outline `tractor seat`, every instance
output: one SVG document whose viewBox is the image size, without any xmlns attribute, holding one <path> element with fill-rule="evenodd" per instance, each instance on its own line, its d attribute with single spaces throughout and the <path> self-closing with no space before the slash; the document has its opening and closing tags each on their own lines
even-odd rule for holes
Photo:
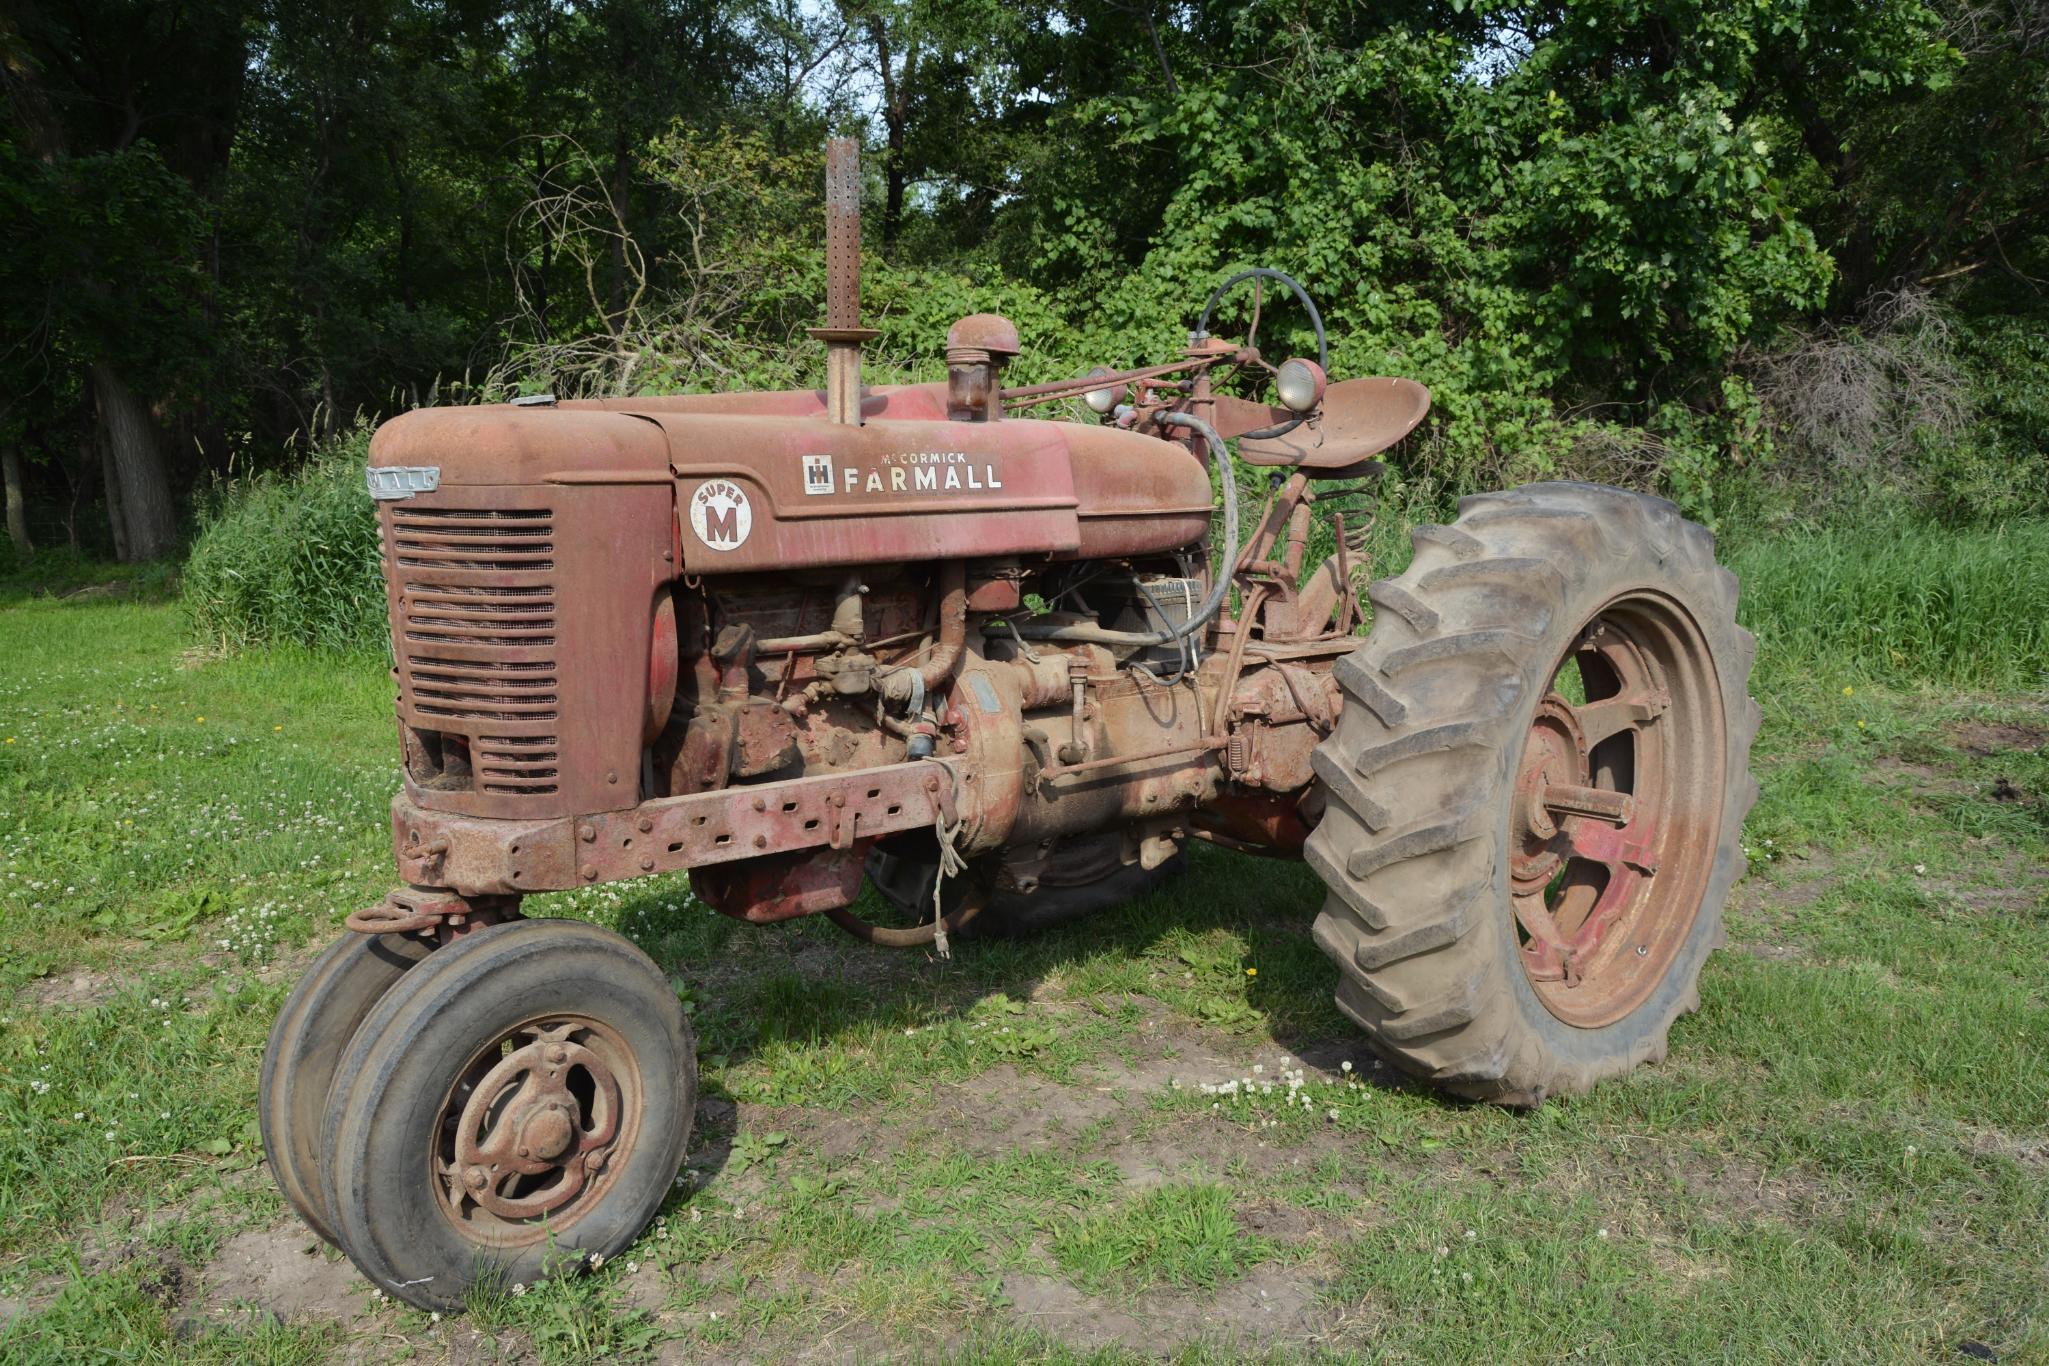
<svg viewBox="0 0 2049 1366">
<path fill-rule="evenodd" d="M 1404 439 L 1429 412 L 1430 392 L 1421 384 L 1404 378 L 1370 377 L 1341 381 L 1326 388 L 1320 415 L 1280 437 L 1259 441 L 1241 440 L 1237 454 L 1246 464 L 1264 467 L 1297 467 L 1319 471 L 1337 471 L 1357 466 Z M 1272 408 L 1276 425 L 1293 416 L 1285 408 Z M 1331 473 L 1319 477 L 1350 477 Z"/>
</svg>

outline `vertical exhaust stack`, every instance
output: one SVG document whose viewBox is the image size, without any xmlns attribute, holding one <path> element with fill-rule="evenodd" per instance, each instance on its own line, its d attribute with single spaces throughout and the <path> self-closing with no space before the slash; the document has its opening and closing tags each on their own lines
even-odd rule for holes
<svg viewBox="0 0 2049 1366">
<path fill-rule="evenodd" d="M 827 344 L 826 408 L 828 420 L 841 424 L 862 425 L 860 361 L 862 343 L 879 335 L 878 330 L 860 326 L 859 285 L 860 263 L 860 180 L 857 142 L 849 137 L 828 139 L 826 152 L 827 272 L 826 326 L 809 328 L 809 335 Z"/>
</svg>

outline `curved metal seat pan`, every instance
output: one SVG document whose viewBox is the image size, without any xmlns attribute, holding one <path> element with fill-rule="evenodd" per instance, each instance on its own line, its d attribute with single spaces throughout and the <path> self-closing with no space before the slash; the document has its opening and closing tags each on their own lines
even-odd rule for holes
<svg viewBox="0 0 2049 1366">
<path fill-rule="evenodd" d="M 1238 454 L 1246 464 L 1265 467 L 1293 466 L 1322 471 L 1357 465 L 1405 438 L 1429 412 L 1430 392 L 1421 384 L 1403 378 L 1373 377 L 1351 379 L 1328 386 L 1319 416 L 1280 437 L 1262 441 L 1241 441 Z M 1290 415 L 1285 409 L 1274 408 L 1275 422 L 1285 421 Z"/>
</svg>

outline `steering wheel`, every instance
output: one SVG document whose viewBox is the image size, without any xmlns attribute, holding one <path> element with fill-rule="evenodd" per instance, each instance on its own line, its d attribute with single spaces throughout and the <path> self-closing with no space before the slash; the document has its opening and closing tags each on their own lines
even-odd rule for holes
<svg viewBox="0 0 2049 1366">
<path fill-rule="evenodd" d="M 1203 309 L 1196 331 L 1197 338 L 1207 337 L 1210 320 L 1217 305 L 1230 290 L 1244 281 L 1254 279 L 1273 279 L 1286 286 L 1303 306 L 1312 326 L 1317 341 L 1317 364 L 1326 376 L 1329 370 L 1327 334 L 1321 315 L 1305 288 L 1291 276 L 1279 270 L 1266 267 L 1253 267 L 1234 274 L 1214 289 Z M 1303 415 L 1259 431 L 1245 433 L 1240 439 L 1270 439 L 1290 432 L 1306 419 Z M 1249 349 L 1255 348 L 1259 316 L 1256 303 L 1254 316 L 1244 344 Z M 1275 368 L 1261 360 L 1261 364 L 1272 374 Z"/>
</svg>

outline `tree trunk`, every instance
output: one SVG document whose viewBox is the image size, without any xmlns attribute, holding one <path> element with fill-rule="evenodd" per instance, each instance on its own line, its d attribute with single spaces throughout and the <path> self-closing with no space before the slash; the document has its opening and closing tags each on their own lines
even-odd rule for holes
<svg viewBox="0 0 2049 1366">
<path fill-rule="evenodd" d="M 106 363 L 94 363 L 89 371 L 99 412 L 104 452 L 108 468 L 110 517 L 116 530 L 117 552 L 124 561 L 146 561 L 162 557 L 176 546 L 176 518 L 167 474 L 149 411 Z"/>
<path fill-rule="evenodd" d="M 22 466 L 19 453 L 14 447 L 10 446 L 0 450 L 0 483 L 4 483 L 5 515 L 8 536 L 17 554 L 25 558 L 33 554 L 33 546 L 27 524 L 23 485 Z"/>
<path fill-rule="evenodd" d="M 116 559 L 125 562 L 130 560 L 128 532 L 121 505 L 120 492 L 120 481 L 112 459 L 110 443 L 101 439 L 97 444 L 100 470 L 107 509 L 110 532 Z"/>
</svg>

